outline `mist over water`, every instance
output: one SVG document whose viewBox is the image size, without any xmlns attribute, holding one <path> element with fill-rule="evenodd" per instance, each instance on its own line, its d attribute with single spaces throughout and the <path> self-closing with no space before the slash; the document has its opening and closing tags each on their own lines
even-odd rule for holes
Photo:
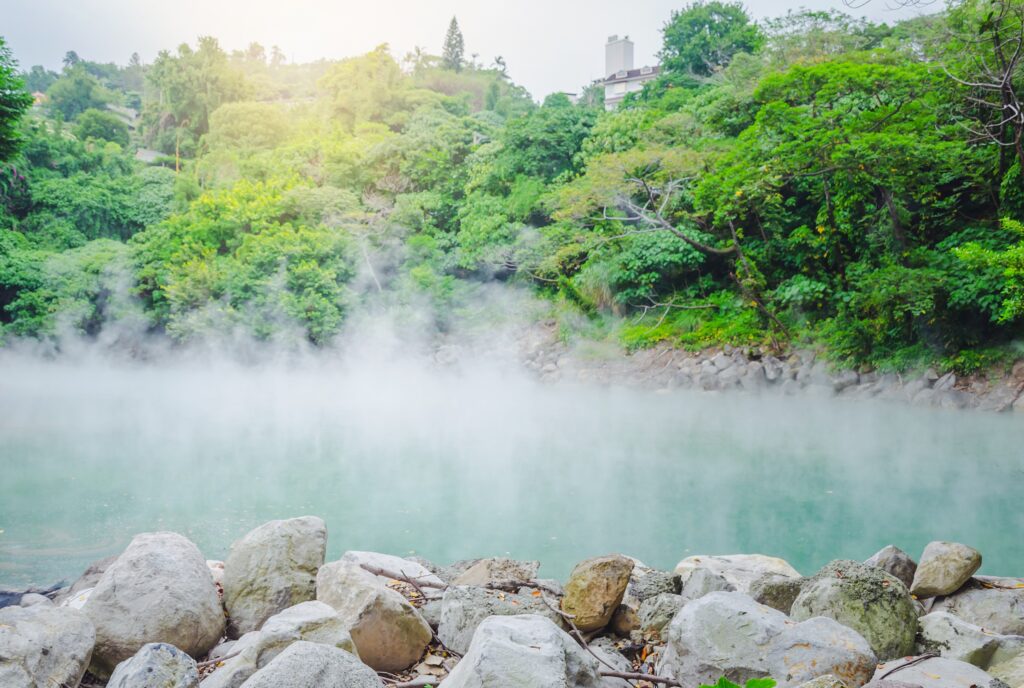
<svg viewBox="0 0 1024 688">
<path fill-rule="evenodd" d="M 9 350 L 0 356 L 0 586 L 46 584 L 76 577 L 91 560 L 120 551 L 137 532 L 166 529 L 184 532 L 211 558 L 224 558 L 232 541 L 266 520 L 315 513 L 328 522 L 330 560 L 350 548 L 419 555 L 445 563 L 462 558 L 501 555 L 542 560 L 542 575 L 562 578 L 582 558 L 618 550 L 665 569 L 689 554 L 760 552 L 782 556 L 807 575 L 834 557 L 864 558 L 891 542 L 916 555 L 929 539 L 961 540 L 983 551 L 985 574 L 1024 574 L 1024 512 L 1018 506 L 1024 487 L 1024 425 L 1018 417 L 926 410 L 888 404 L 633 390 L 535 382 L 518 368 L 501 335 L 449 367 L 398 336 L 374 336 L 346 349 L 244 362 L 208 350 L 141 361 L 83 351 L 53 359 Z"/>
</svg>

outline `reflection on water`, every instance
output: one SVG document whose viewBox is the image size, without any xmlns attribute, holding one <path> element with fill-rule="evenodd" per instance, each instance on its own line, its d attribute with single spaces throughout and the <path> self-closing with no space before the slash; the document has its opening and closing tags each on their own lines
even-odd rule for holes
<svg viewBox="0 0 1024 688">
<path fill-rule="evenodd" d="M 75 577 L 92 560 L 119 551 L 135 532 L 164 529 L 185 533 L 211 558 L 222 558 L 232 541 L 265 520 L 308 514 L 323 516 L 329 528 L 329 558 L 351 548 L 420 555 L 442 562 L 496 554 L 540 560 L 545 575 L 563 578 L 578 559 L 618 550 L 665 569 L 691 553 L 761 552 L 783 556 L 806 574 L 835 557 L 862 559 L 891 542 L 916 555 L 931 538 L 961 540 L 983 551 L 985 573 L 1024 575 L 1024 512 L 1019 506 L 1024 487 L 1024 421 L 1018 417 L 912 409 L 891 405 L 680 393 L 675 395 L 595 388 L 542 386 L 488 369 L 437 374 L 410 363 L 308 364 L 298 368 L 198 364 L 157 367 L 0 361 L 0 585 L 46 584 Z"/>
</svg>

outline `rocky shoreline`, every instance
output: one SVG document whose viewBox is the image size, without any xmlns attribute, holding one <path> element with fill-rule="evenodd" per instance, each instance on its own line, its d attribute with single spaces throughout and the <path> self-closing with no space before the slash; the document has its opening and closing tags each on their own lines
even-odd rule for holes
<svg viewBox="0 0 1024 688">
<path fill-rule="evenodd" d="M 909 688 L 1019 688 L 1024 685 L 1024 579 L 977 576 L 982 555 L 966 544 L 930 542 L 917 561 L 891 545 L 864 562 L 837 560 L 806 577 L 782 559 L 758 554 L 686 557 L 671 571 L 658 571 L 620 553 L 581 561 L 564 582 L 540 578 L 538 562 L 486 557 L 442 566 L 419 558 L 349 550 L 337 561 L 325 562 L 327 532 L 323 520 L 310 516 L 266 523 L 235 541 L 225 562 L 208 561 L 185 536 L 167 532 L 138 534 L 120 555 L 95 563 L 70 587 L 43 593 L 8 594 L 0 611 L 0 686 L 42 686 L 144 688 L 246 688 L 338 686 L 409 688 L 428 685 L 446 688 L 687 686 L 770 677 L 782 688 Z"/>
<path fill-rule="evenodd" d="M 832 396 L 851 399 L 875 399 L 902 402 L 924 407 L 1024 413 L 1024 359 L 1017 361 L 1008 374 L 993 372 L 958 377 L 953 371 L 941 374 L 932 369 L 916 374 L 881 373 L 876 371 L 837 370 L 818 352 L 799 349 L 783 356 L 755 349 L 743 349 L 730 346 L 694 352 L 664 344 L 629 354 L 616 346 L 591 343 L 569 346 L 558 339 L 555 324 L 541 323 L 519 338 L 520 363 L 545 383 L 562 381 L 636 387 L 666 392 L 679 389 L 689 389 L 718 392 L 731 391 L 765 394 Z"/>
</svg>

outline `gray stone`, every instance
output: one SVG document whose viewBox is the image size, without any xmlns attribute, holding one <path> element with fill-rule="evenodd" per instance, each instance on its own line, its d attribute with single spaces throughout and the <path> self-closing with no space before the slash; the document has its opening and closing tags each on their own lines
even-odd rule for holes
<svg viewBox="0 0 1024 688">
<path fill-rule="evenodd" d="M 858 384 L 860 379 L 859 374 L 853 370 L 844 370 L 831 377 L 831 382 L 833 390 L 837 393 L 841 392 L 846 388 L 854 386 Z"/>
<path fill-rule="evenodd" d="M 960 543 L 933 541 L 926 546 L 916 570 L 910 592 L 920 598 L 933 597 L 955 593 L 980 568 L 982 561 L 981 554 L 976 550 Z"/>
<path fill-rule="evenodd" d="M 261 635 L 260 631 L 253 631 L 245 634 L 234 643 L 229 654 L 235 654 L 216 666 L 215 670 L 204 678 L 202 682 L 202 688 L 238 688 L 258 670 Z"/>
<path fill-rule="evenodd" d="M 393 672 L 405 670 L 420 658 L 433 636 L 430 627 L 417 611 L 401 594 L 381 584 L 377 577 L 352 562 L 338 561 L 321 566 L 316 578 L 317 599 L 333 607 L 344 621 L 363 661 L 375 670 Z"/>
<path fill-rule="evenodd" d="M 493 616 L 511 616 L 529 614 L 545 616 L 560 625 L 561 617 L 540 598 L 529 595 L 509 593 L 472 586 L 453 586 L 447 589 L 441 602 L 441 612 L 437 635 L 446 646 L 461 654 L 465 654 L 469 649 L 473 635 L 480 624 L 487 618 Z"/>
<path fill-rule="evenodd" d="M 713 684 L 721 675 L 741 685 L 749 679 L 770 676 L 776 680 L 781 688 L 788 688 L 827 674 L 835 675 L 852 688 L 858 688 L 870 678 L 875 667 L 876 659 L 866 640 L 852 630 L 830 619 L 819 617 L 800 623 L 792 622 L 781 612 L 759 604 L 745 594 L 737 592 L 713 592 L 684 606 L 669 625 L 666 634 L 667 646 L 658 668 L 686 685 Z"/>
<path fill-rule="evenodd" d="M 593 640 L 589 643 L 590 649 L 599 659 L 603 663 L 600 669 L 612 668 L 617 671 L 629 673 L 633 671 L 632 663 L 620 652 L 616 648 L 609 637 L 600 637 Z M 634 688 L 633 684 L 626 679 L 610 677 L 602 677 L 601 688 Z"/>
<path fill-rule="evenodd" d="M 670 593 L 662 593 L 651 598 L 646 599 L 641 605 L 638 613 L 640 630 L 647 636 L 659 636 L 663 630 L 688 600 L 681 595 Z"/>
<path fill-rule="evenodd" d="M 509 688 L 513 686 L 557 688 L 598 688 L 602 686 L 598 660 L 585 651 L 566 633 L 560 629 L 548 618 L 535 615 L 487 618 L 478 628 L 468 652 L 444 681 L 443 688 Z"/>
<path fill-rule="evenodd" d="M 723 555 L 719 556 L 697 555 L 685 558 L 676 565 L 675 572 L 681 576 L 682 585 L 685 585 L 690 576 L 698 569 L 706 569 L 721 576 L 738 591 L 747 593 L 754 580 L 767 573 L 772 573 L 797 579 L 801 576 L 786 560 L 759 554 L 740 554 L 738 555 Z"/>
<path fill-rule="evenodd" d="M 936 392 L 943 392 L 953 389 L 957 381 L 957 377 L 952 371 L 936 379 L 933 388 Z"/>
<path fill-rule="evenodd" d="M 639 611 L 643 601 L 662 593 L 678 594 L 680 590 L 680 577 L 676 574 L 652 569 L 635 560 L 634 565 L 622 602 L 611 619 L 610 628 L 619 635 L 628 636 L 632 631 L 640 629 Z"/>
<path fill-rule="evenodd" d="M 917 565 L 909 555 L 893 545 L 887 545 L 864 562 L 867 565 L 882 569 L 899 579 L 909 589 L 912 584 Z"/>
<path fill-rule="evenodd" d="M 193 658 L 172 645 L 164 643 L 150 643 L 145 645 L 133 656 L 118 664 L 107 683 L 107 688 L 198 688 L 200 679 L 196 663 Z"/>
<path fill-rule="evenodd" d="M 29 607 L 37 605 L 54 606 L 54 603 L 46 596 L 36 593 L 25 593 L 22 597 L 18 606 L 25 607 Z"/>
<path fill-rule="evenodd" d="M 853 561 L 839 560 L 829 563 L 806 582 L 791 609 L 792 619 L 799 621 L 819 616 L 831 618 L 863 635 L 879 658 L 885 660 L 908 655 L 913 649 L 918 614 L 912 598 L 903 584 L 888 572 Z"/>
<path fill-rule="evenodd" d="M 291 607 L 273 616 L 265 622 L 260 630 L 258 667 L 263 667 L 289 645 L 300 640 L 318 643 L 345 650 L 358 656 L 357 650 L 346 624 L 333 607 L 320 601 L 309 601 Z"/>
<path fill-rule="evenodd" d="M 749 594 L 757 602 L 765 605 L 789 615 L 794 601 L 799 595 L 806 579 L 802 578 L 793 578 L 776 574 L 765 574 L 757 579 L 750 585 Z"/>
<path fill-rule="evenodd" d="M 299 641 L 292 644 L 271 662 L 257 672 L 243 684 L 244 688 L 321 688 L 329 686 L 343 686 L 347 688 L 380 688 L 381 682 L 375 672 L 347 651 L 321 644 Z"/>
<path fill-rule="evenodd" d="M 1005 663 L 1024 652 L 1024 636 L 995 634 L 943 611 L 931 613 L 920 618 L 916 649 L 919 654 L 935 653 L 947 658 L 967 662 L 987 671 L 994 665 Z"/>
<path fill-rule="evenodd" d="M 915 685 L 921 688 L 1006 688 L 1005 684 L 995 679 L 984 671 L 968 663 L 942 657 L 926 658 L 916 664 L 908 664 L 908 660 L 914 658 L 902 658 L 880 665 L 875 674 L 879 678 L 898 668 L 897 672 L 891 674 L 894 680 L 906 684 Z M 872 688 L 877 686 L 876 680 L 871 682 Z"/>
<path fill-rule="evenodd" d="M 680 594 L 684 601 L 698 599 L 711 592 L 720 591 L 733 591 L 737 589 L 724 576 L 708 568 L 699 568 L 692 571 L 680 585 Z"/>
<path fill-rule="evenodd" d="M 978 577 L 964 585 L 955 595 L 936 599 L 931 611 L 947 611 L 964 620 L 995 633 L 1013 635 L 1024 635 L 1024 579 L 1012 578 Z"/>
<path fill-rule="evenodd" d="M 0 609 L 0 686 L 64 686 L 77 687 L 89 664 L 95 640 L 94 626 L 83 612 L 72 609 L 34 605 L 26 608 L 13 606 Z"/>
<path fill-rule="evenodd" d="M 327 534 L 325 525 L 321 518 L 307 516 L 293 519 L 271 521 L 256 528 L 234 543 L 225 562 L 224 586 L 224 604 L 229 616 L 229 633 L 233 638 L 260 628 L 266 620 L 278 612 L 315 597 L 317 571 L 324 561 Z"/>
<path fill-rule="evenodd" d="M 131 657 L 148 642 L 168 643 L 193 656 L 203 656 L 222 638 L 225 622 L 223 611 L 210 571 L 199 549 L 185 537 L 176 533 L 160 532 L 137 535 L 115 562 L 107 568 L 82 609 L 96 626 L 96 641 L 90 671 L 98 676 L 108 676 L 117 664 Z"/>
</svg>

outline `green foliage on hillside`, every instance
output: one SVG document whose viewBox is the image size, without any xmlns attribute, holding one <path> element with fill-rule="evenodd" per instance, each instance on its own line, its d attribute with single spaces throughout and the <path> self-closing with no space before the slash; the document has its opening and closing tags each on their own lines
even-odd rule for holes
<svg viewBox="0 0 1024 688">
<path fill-rule="evenodd" d="M 338 334 L 352 309 L 385 293 L 401 303 L 429 303 L 444 311 L 467 281 L 499 279 L 529 284 L 544 297 L 585 314 L 586 329 L 634 348 L 664 341 L 687 347 L 819 345 L 845 361 L 897 368 L 933 363 L 975 369 L 1024 334 L 1023 119 L 1006 116 L 1023 95 L 1024 60 L 994 37 L 1017 36 L 1024 11 L 1022 0 L 964 0 L 941 13 L 888 26 L 829 12 L 800 11 L 755 25 L 739 3 L 696 2 L 673 13 L 664 26 L 661 74 L 613 113 L 556 93 L 537 104 L 513 80 L 500 56 L 488 67 L 467 59 L 454 21 L 443 58 L 418 50 L 399 62 L 385 46 L 346 60 L 295 65 L 257 44 L 229 54 L 212 37 L 125 67 L 87 62 L 70 52 L 60 76 L 33 67 L 25 76 L 46 90 L 49 101 L 21 121 L 19 153 L 0 175 L 0 334 L 45 337 L 69 327 L 94 337 L 110 320 L 142 317 L 147 328 L 184 340 L 213 333 L 243 333 L 260 338 L 300 337 L 321 346 Z M 168 154 L 149 168 L 133 158 L 137 146 Z M 122 111 L 136 99 L 142 116 L 129 127 Z"/>
</svg>

